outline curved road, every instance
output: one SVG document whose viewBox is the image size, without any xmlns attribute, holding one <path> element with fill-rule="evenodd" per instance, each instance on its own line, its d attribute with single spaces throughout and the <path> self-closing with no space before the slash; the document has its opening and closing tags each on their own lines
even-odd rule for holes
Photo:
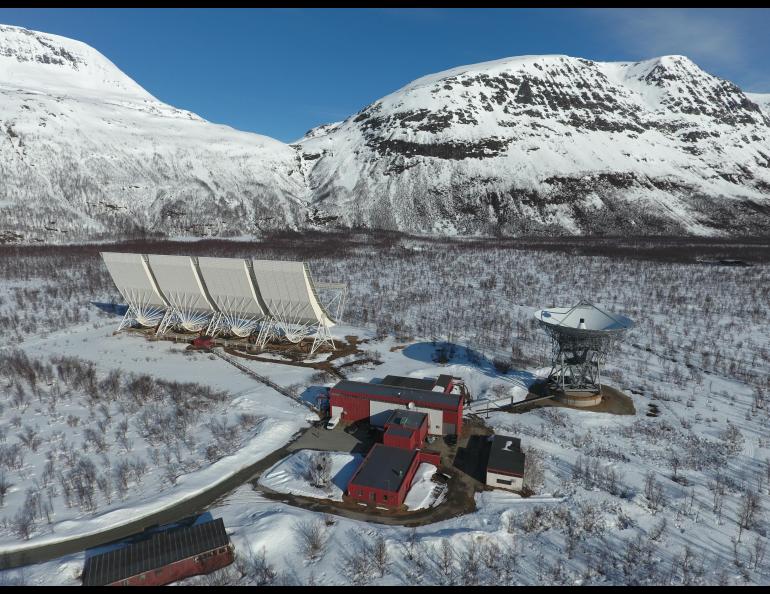
<svg viewBox="0 0 770 594">
<path fill-rule="evenodd" d="M 177 502 L 163 509 L 112 528 L 50 544 L 33 545 L 0 555 L 0 570 L 15 568 L 31 564 L 40 563 L 102 545 L 139 533 L 149 527 L 174 522 L 206 510 L 210 506 L 245 483 L 252 482 L 252 487 L 268 498 L 313 511 L 335 514 L 353 519 L 392 525 L 414 526 L 427 524 L 464 514 L 475 509 L 473 484 L 464 479 L 462 473 L 452 472 L 456 487 L 449 490 L 446 500 L 438 506 L 408 513 L 383 513 L 376 510 L 363 511 L 344 504 L 278 493 L 257 484 L 256 478 L 265 470 L 289 454 L 289 445 L 301 437 L 306 431 L 314 428 L 310 426 L 295 433 L 287 443 L 264 458 L 244 468 L 222 481 L 212 486 L 206 491 Z M 264 384 L 314 410 L 312 406 L 284 390 L 269 380 L 237 362 L 230 356 L 213 349 L 214 354 Z"/>
<path fill-rule="evenodd" d="M 222 481 L 212 486 L 209 490 L 178 502 L 168 507 L 116 527 L 59 542 L 34 546 L 16 551 L 4 553 L 0 556 L 0 570 L 9 569 L 31 564 L 43 562 L 105 544 L 136 534 L 151 526 L 173 522 L 203 511 L 224 496 L 253 479 L 286 455 L 287 446 L 301 436 L 309 427 L 298 432 L 281 448 L 255 463 L 244 468 Z"/>
<path fill-rule="evenodd" d="M 389 525 L 415 526 L 428 524 L 465 514 L 475 509 L 473 484 L 464 478 L 462 473 L 447 469 L 441 470 L 452 472 L 455 488 L 449 490 L 446 500 L 438 506 L 406 513 L 385 512 L 374 510 L 363 511 L 347 504 L 279 493 L 256 483 L 261 473 L 292 452 L 288 447 L 307 431 L 314 429 L 312 425 L 299 431 L 283 446 L 266 457 L 246 467 L 202 493 L 178 502 L 166 508 L 113 528 L 65 540 L 61 542 L 32 546 L 26 549 L 5 553 L 0 556 L 0 570 L 16 568 L 26 565 L 44 562 L 112 542 L 138 533 L 152 526 L 171 523 L 204 511 L 242 485 L 249 483 L 267 498 L 312 511 L 337 515 L 352 519 Z"/>
</svg>

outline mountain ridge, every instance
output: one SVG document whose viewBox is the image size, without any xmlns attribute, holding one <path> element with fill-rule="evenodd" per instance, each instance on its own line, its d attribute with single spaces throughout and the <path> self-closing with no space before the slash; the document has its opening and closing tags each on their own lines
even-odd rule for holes
<svg viewBox="0 0 770 594">
<path fill-rule="evenodd" d="M 216 124 L 158 101 L 94 48 L 66 38 L 0 24 L 0 173 L 7 182 L 0 187 L 0 241 L 59 241 L 137 235 L 241 236 L 282 228 L 366 227 L 451 235 L 602 234 L 606 233 L 728 235 L 766 233 L 770 226 L 770 95 L 744 93 L 735 84 L 707 74 L 685 56 L 666 56 L 635 62 L 599 62 L 562 55 L 522 56 L 457 67 L 418 78 L 339 122 L 317 126 L 291 144 Z"/>
</svg>

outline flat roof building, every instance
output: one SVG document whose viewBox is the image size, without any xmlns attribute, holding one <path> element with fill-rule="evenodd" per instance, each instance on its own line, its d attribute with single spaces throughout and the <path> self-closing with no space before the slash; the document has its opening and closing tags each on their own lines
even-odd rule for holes
<svg viewBox="0 0 770 594">
<path fill-rule="evenodd" d="M 427 415 L 421 412 L 405 409 L 394 409 L 385 426 L 397 426 L 412 430 L 418 430 L 427 422 Z"/>
<path fill-rule="evenodd" d="M 164 585 L 194 575 L 209 573 L 233 562 L 234 558 L 233 548 L 221 517 L 212 521 L 157 533 L 146 539 L 114 550 L 92 556 L 86 559 L 83 571 L 82 582 L 84 586 L 124 585 Z"/>
<path fill-rule="evenodd" d="M 424 413 L 428 415 L 428 433 L 435 435 L 450 435 L 459 434 L 462 428 L 463 395 L 459 394 L 446 393 L 413 388 L 344 380 L 334 386 L 330 391 L 330 409 L 332 417 L 339 417 L 348 423 L 366 419 L 374 426 L 384 426 L 394 409 L 402 408 Z"/>
<path fill-rule="evenodd" d="M 398 447 L 405 449 L 414 449 L 422 447 L 427 434 L 428 416 L 424 413 L 419 412 L 406 409 L 394 409 L 385 424 L 385 431 L 383 437 L 383 444 Z"/>
<path fill-rule="evenodd" d="M 421 462 L 428 462 L 439 466 L 440 458 L 437 453 L 417 450 L 410 450 L 378 443 L 373 446 L 363 462 L 355 472 L 348 484 L 347 495 L 352 498 L 365 503 L 393 508 L 401 506 L 410 487 L 416 471 Z"/>
<path fill-rule="evenodd" d="M 414 378 L 403 376 L 388 375 L 381 381 L 382 385 L 440 392 L 444 393 L 448 393 L 452 391 L 453 383 L 453 377 L 449 375 L 443 374 L 435 378 Z"/>
<path fill-rule="evenodd" d="M 525 454 L 521 451 L 519 438 L 502 435 L 495 435 L 492 439 L 486 471 L 486 485 L 493 487 L 516 491 L 520 491 L 523 487 L 523 481 L 525 465 Z"/>
</svg>

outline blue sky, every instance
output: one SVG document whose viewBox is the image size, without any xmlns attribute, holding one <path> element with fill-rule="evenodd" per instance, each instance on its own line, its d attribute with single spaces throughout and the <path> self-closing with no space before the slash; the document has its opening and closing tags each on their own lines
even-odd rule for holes
<svg viewBox="0 0 770 594">
<path fill-rule="evenodd" d="M 0 9 L 0 22 L 76 38 L 93 46 L 160 100 L 194 112 L 212 121 L 292 142 L 311 127 L 347 117 L 378 98 L 423 75 L 466 64 L 525 54 L 565 54 L 597 60 L 638 60 L 665 54 L 686 54 L 710 73 L 731 80 L 746 90 L 770 93 L 770 9 L 761 9 L 353 9 Z"/>
</svg>

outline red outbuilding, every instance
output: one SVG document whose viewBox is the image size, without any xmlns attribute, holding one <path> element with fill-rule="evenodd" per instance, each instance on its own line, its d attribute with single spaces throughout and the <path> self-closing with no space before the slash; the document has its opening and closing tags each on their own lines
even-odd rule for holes
<svg viewBox="0 0 770 594">
<path fill-rule="evenodd" d="M 158 586 L 167 584 L 194 575 L 205 574 L 226 566 L 234 561 L 234 551 L 224 527 L 223 520 L 219 518 L 212 521 L 157 533 L 142 541 L 86 558 L 82 579 L 83 586 L 128 585 Z"/>
<path fill-rule="evenodd" d="M 383 444 L 374 444 L 364 461 L 354 474 L 348 485 L 348 497 L 371 504 L 392 508 L 396 508 L 402 505 L 411 485 L 413 479 L 419 465 L 424 462 L 439 466 L 440 458 L 439 453 L 416 450 L 409 450 Z"/>
<path fill-rule="evenodd" d="M 194 338 L 192 342 L 192 347 L 196 349 L 200 349 L 204 350 L 213 348 L 214 344 L 214 339 L 210 336 L 202 335 Z"/>
</svg>

